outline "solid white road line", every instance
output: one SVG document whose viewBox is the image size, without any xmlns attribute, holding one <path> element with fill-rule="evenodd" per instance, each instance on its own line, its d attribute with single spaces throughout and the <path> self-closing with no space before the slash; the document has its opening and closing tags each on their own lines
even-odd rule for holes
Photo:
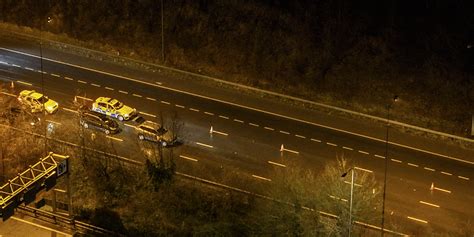
<svg viewBox="0 0 474 237">
<path fill-rule="evenodd" d="M 271 179 L 260 176 L 254 175 L 252 175 L 252 177 L 263 180 L 267 181 L 271 181 Z"/>
<path fill-rule="evenodd" d="M 269 161 L 268 162 L 268 163 L 274 165 L 282 167 L 286 167 L 286 165 L 280 163 Z"/>
<path fill-rule="evenodd" d="M 434 204 L 422 201 L 419 201 L 419 203 L 431 206 L 439 208 L 441 206 Z"/>
<path fill-rule="evenodd" d="M 186 156 L 182 155 L 178 156 L 181 157 L 181 158 L 196 162 L 199 160 Z"/>
<path fill-rule="evenodd" d="M 407 218 L 415 221 L 427 224 L 428 222 L 428 221 L 416 218 L 409 216 L 407 216 Z"/>
<path fill-rule="evenodd" d="M 198 145 L 199 145 L 210 148 L 214 148 L 212 147 L 214 146 L 206 144 L 198 142 L 195 143 Z"/>
</svg>

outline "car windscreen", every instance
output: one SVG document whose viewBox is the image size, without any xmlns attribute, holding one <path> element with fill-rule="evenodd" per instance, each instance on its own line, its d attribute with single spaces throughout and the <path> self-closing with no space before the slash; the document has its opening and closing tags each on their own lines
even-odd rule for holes
<svg viewBox="0 0 474 237">
<path fill-rule="evenodd" d="M 46 103 L 48 100 L 45 96 L 42 96 L 38 98 L 38 101 L 42 104 Z"/>
<path fill-rule="evenodd" d="M 120 102 L 116 100 L 113 100 L 111 104 L 113 108 L 114 107 L 116 109 L 120 109 L 122 106 L 123 108 L 123 104 Z"/>
</svg>

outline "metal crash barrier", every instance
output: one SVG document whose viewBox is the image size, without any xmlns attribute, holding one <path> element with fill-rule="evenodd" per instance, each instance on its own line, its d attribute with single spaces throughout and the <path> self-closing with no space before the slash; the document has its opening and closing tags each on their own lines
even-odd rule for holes
<svg viewBox="0 0 474 237">
<path fill-rule="evenodd" d="M 14 214 L 14 209 L 23 203 L 27 205 L 35 200 L 37 194 L 43 190 L 48 190 L 55 186 L 57 178 L 67 173 L 69 168 L 68 163 L 68 156 L 61 155 L 50 152 L 47 156 L 43 158 L 38 162 L 27 169 L 0 187 L 0 204 L 1 210 L 0 214 L 4 221 Z"/>
</svg>

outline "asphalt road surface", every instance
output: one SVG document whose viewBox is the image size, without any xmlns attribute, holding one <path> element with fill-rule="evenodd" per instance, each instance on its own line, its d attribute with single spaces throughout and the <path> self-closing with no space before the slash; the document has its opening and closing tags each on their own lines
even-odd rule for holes
<svg viewBox="0 0 474 237">
<path fill-rule="evenodd" d="M 389 145 L 387 159 L 385 153 L 385 143 L 377 140 L 275 115 L 266 111 L 261 111 L 223 102 L 219 98 L 209 99 L 205 90 L 198 96 L 169 89 L 167 79 L 157 76 L 155 81 L 141 79 L 139 70 L 131 70 L 125 75 L 113 71 L 91 70 L 96 61 L 84 58 L 92 67 L 70 65 L 66 60 L 59 61 L 43 60 L 43 73 L 42 77 L 40 59 L 30 54 L 19 53 L 33 51 L 34 44 L 13 48 L 11 42 L 7 43 L 8 48 L 0 47 L 0 80 L 8 87 L 13 80 L 15 87 L 8 92 L 15 96 L 23 89 L 34 89 L 59 102 L 60 106 L 58 113 L 45 116 L 44 122 L 53 124 L 56 129 L 65 131 L 77 118 L 73 105 L 74 98 L 87 102 L 101 96 L 113 97 L 138 110 L 142 117 L 161 123 L 160 114 L 165 118 L 165 125 L 170 123 L 170 118 L 177 114 L 177 121 L 183 124 L 180 135 L 185 144 L 174 149 L 180 158 L 177 162 L 179 171 L 245 188 L 247 182 L 254 182 L 263 187 L 272 184 L 272 175 L 280 169 L 286 169 L 289 163 L 297 163 L 316 171 L 320 170 L 326 162 L 335 160 L 338 155 L 351 159 L 358 168 L 357 172 L 370 172 L 382 184 L 384 176 L 384 161 L 388 160 L 386 212 L 386 226 L 390 226 L 390 222 L 409 223 L 414 229 L 427 227 L 454 230 L 467 220 L 473 220 L 474 214 L 472 206 L 474 202 L 473 163 L 469 160 L 452 160 L 439 155 L 404 147 Z M 149 149 L 149 145 L 138 140 L 131 121 L 121 124 L 122 132 L 106 137 L 114 146 L 118 155 L 144 161 L 135 155 L 137 151 Z M 232 179 L 220 180 L 227 173 L 231 173 L 246 181 Z M 85 131 L 88 137 L 93 133 L 102 136 L 98 131 Z M 377 209 L 373 215 L 381 215 Z M 381 223 L 371 223 L 379 227 Z M 340 204 L 347 205 L 347 201 Z"/>
</svg>

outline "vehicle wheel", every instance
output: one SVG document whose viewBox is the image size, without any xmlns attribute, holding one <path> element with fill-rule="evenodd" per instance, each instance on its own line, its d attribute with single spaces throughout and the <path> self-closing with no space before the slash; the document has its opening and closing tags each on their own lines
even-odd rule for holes
<svg viewBox="0 0 474 237">
<path fill-rule="evenodd" d="M 163 147 L 166 147 L 167 146 L 167 142 L 166 141 L 162 141 L 162 143 L 161 143 Z"/>
<path fill-rule="evenodd" d="M 125 119 L 123 117 L 119 115 L 118 117 L 117 117 L 119 121 L 123 121 Z"/>
<path fill-rule="evenodd" d="M 106 133 L 107 135 L 111 133 L 110 132 L 107 128 L 105 131 L 105 135 Z"/>
<path fill-rule="evenodd" d="M 85 121 L 83 124 L 83 127 L 87 129 L 89 127 L 87 123 Z"/>
<path fill-rule="evenodd" d="M 140 140 L 144 140 L 144 136 L 141 134 L 139 134 L 138 137 Z"/>
</svg>

